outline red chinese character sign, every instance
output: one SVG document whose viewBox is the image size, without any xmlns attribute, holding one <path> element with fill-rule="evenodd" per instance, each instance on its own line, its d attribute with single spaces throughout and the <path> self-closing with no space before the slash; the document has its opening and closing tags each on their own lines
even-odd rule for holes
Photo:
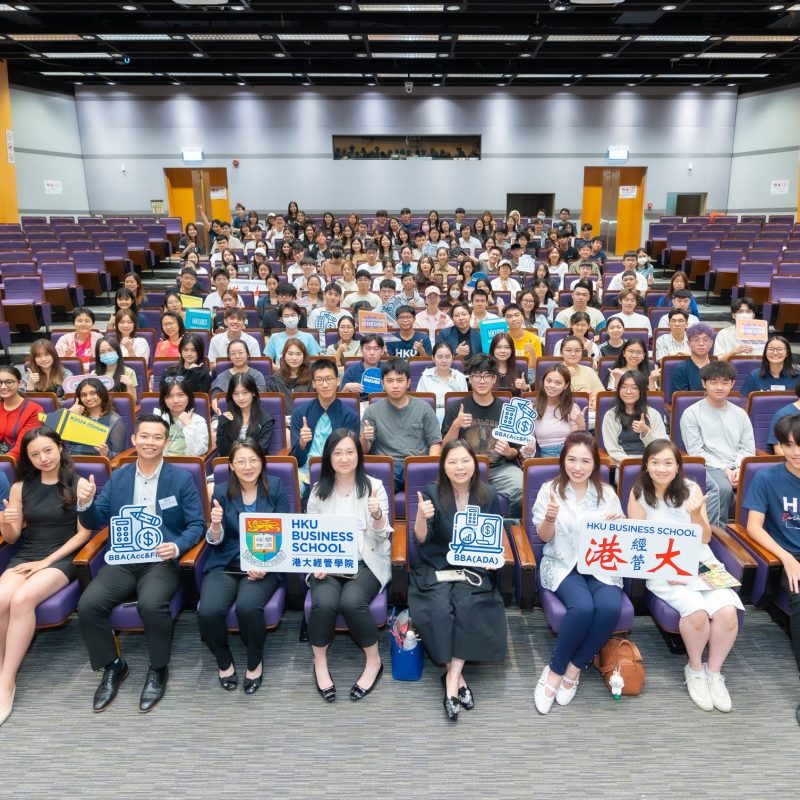
<svg viewBox="0 0 800 800">
<path fill-rule="evenodd" d="M 695 524 L 677 525 L 667 522 L 620 519 L 615 520 L 591 519 L 584 522 L 580 532 L 578 566 L 579 572 L 592 575 L 631 578 L 674 580 L 688 579 L 697 575 L 702 541 L 702 528 Z"/>
</svg>

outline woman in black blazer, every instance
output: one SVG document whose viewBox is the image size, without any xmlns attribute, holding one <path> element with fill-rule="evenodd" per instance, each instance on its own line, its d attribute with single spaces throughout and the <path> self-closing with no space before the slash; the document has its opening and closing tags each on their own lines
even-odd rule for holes
<svg viewBox="0 0 800 800">
<path fill-rule="evenodd" d="M 228 456 L 234 443 L 245 438 L 255 439 L 264 453 L 268 452 L 274 426 L 274 419 L 269 415 L 265 415 L 261 406 L 258 389 L 255 381 L 249 373 L 237 373 L 231 378 L 226 395 L 227 410 L 217 418 L 216 446 L 221 456 Z"/>
<path fill-rule="evenodd" d="M 212 500 L 211 523 L 205 538 L 213 550 L 205 566 L 197 615 L 201 634 L 217 659 L 220 685 L 228 691 L 236 690 L 238 679 L 229 644 L 226 618 L 229 610 L 235 601 L 240 634 L 247 648 L 247 669 L 243 684 L 245 694 L 254 694 L 261 685 L 263 672 L 262 661 L 266 633 L 264 607 L 278 586 L 279 576 L 253 569 L 245 573 L 240 571 L 239 514 L 246 512 L 290 513 L 289 502 L 281 481 L 266 474 L 263 450 L 256 440 L 247 438 L 232 445 L 229 456 L 229 480 L 216 486 Z"/>
</svg>

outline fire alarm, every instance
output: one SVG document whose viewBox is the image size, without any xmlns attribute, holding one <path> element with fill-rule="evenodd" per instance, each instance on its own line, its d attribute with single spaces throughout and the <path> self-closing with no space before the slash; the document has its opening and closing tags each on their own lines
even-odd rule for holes
<svg viewBox="0 0 800 800">
<path fill-rule="evenodd" d="M 237 159 L 233 159 L 232 164 L 234 168 L 238 168 L 239 166 L 239 160 Z"/>
<path fill-rule="evenodd" d="M 653 204 L 652 202 L 648 202 L 647 205 L 647 210 L 652 210 L 653 206 Z"/>
</svg>

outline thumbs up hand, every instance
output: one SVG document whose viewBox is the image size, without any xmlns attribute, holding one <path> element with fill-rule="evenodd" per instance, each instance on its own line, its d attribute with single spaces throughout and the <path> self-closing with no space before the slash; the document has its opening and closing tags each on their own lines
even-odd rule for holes
<svg viewBox="0 0 800 800">
<path fill-rule="evenodd" d="M 313 439 L 313 432 L 308 425 L 306 416 L 302 417 L 303 424 L 299 432 L 299 443 L 301 447 L 306 448 L 310 444 Z"/>
<path fill-rule="evenodd" d="M 78 503 L 82 506 L 89 506 L 93 500 L 96 493 L 96 488 L 94 476 L 91 473 L 89 479 L 80 478 L 78 482 L 77 493 L 77 497 Z"/>
<path fill-rule="evenodd" d="M 21 521 L 20 509 L 17 507 L 9 505 L 9 500 L 4 499 L 3 523 L 11 526 L 16 527 L 20 525 Z"/>
<path fill-rule="evenodd" d="M 212 502 L 212 506 L 210 514 L 211 526 L 212 532 L 216 534 L 220 533 L 222 529 L 222 522 L 224 511 L 216 498 L 214 498 Z"/>
<path fill-rule="evenodd" d="M 373 485 L 367 503 L 369 512 L 373 520 L 378 521 L 382 516 L 383 512 L 377 496 L 377 488 Z"/>
<path fill-rule="evenodd" d="M 561 506 L 558 503 L 552 487 L 551 488 L 545 517 L 545 521 L 552 523 L 555 522 Z"/>
<path fill-rule="evenodd" d="M 646 416 L 643 412 L 639 419 L 635 420 L 632 424 L 633 431 L 641 436 L 644 436 L 648 434 L 650 430 L 646 420 Z"/>
<path fill-rule="evenodd" d="M 429 520 L 433 518 L 435 511 L 434 504 L 420 492 L 418 492 L 418 505 L 417 516 Z"/>
<path fill-rule="evenodd" d="M 454 427 L 457 429 L 467 428 L 472 426 L 473 420 L 472 415 L 465 412 L 463 403 L 460 406 L 459 413 L 454 421 Z"/>
</svg>

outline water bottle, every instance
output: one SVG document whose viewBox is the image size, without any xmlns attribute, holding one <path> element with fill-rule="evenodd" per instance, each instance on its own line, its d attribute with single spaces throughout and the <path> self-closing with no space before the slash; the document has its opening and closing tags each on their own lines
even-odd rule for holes
<svg viewBox="0 0 800 800">
<path fill-rule="evenodd" d="M 403 642 L 403 650 L 407 651 L 412 650 L 416 647 L 417 643 L 417 639 L 412 630 L 408 630 L 405 635 Z"/>
</svg>

